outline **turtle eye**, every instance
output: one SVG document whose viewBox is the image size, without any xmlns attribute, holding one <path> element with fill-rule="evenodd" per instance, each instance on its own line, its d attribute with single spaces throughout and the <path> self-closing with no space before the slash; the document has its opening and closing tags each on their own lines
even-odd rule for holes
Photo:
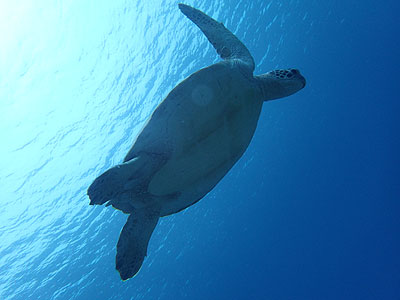
<svg viewBox="0 0 400 300">
<path fill-rule="evenodd" d="M 291 69 L 291 72 L 294 74 L 299 74 L 299 71 L 296 69 Z"/>
</svg>

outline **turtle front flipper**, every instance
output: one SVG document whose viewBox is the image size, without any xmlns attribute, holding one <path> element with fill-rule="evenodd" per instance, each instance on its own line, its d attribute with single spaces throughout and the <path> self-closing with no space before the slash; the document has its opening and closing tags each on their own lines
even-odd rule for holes
<svg viewBox="0 0 400 300">
<path fill-rule="evenodd" d="M 218 22 L 209 16 L 199 10 L 184 4 L 179 4 L 179 8 L 183 14 L 185 14 L 192 22 L 196 24 L 205 35 L 222 59 L 227 60 L 231 60 L 238 59 L 246 63 L 253 73 L 255 66 L 254 60 L 249 51 L 243 43 L 221 23 Z"/>
<path fill-rule="evenodd" d="M 116 268 L 119 272 L 122 280 L 126 280 L 134 276 L 141 268 L 144 258 L 147 254 L 147 249 L 150 238 L 160 216 L 160 210 L 157 208 L 146 208 L 144 209 L 136 210 L 129 217 L 121 232 L 117 246 L 116 264 Z"/>
</svg>

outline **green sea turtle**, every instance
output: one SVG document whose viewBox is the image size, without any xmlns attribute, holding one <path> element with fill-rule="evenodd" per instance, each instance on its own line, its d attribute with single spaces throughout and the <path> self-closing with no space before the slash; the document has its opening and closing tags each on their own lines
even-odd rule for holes
<svg viewBox="0 0 400 300">
<path fill-rule="evenodd" d="M 116 267 L 123 281 L 132 277 L 139 271 L 147 252 L 150 237 L 160 217 L 176 213 L 199 201 L 220 181 L 244 153 L 250 142 L 256 128 L 263 102 L 288 96 L 305 87 L 305 80 L 298 70 L 294 69 L 272 71 L 261 75 L 253 76 L 254 61 L 248 49 L 223 25 L 197 9 L 179 3 L 180 11 L 197 25 L 211 43 L 223 60 L 196 72 L 177 85 L 157 107 L 142 130 L 122 163 L 110 169 L 95 179 L 88 190 L 91 205 L 107 203 L 129 215 L 126 223 L 121 232 L 117 246 Z"/>
</svg>

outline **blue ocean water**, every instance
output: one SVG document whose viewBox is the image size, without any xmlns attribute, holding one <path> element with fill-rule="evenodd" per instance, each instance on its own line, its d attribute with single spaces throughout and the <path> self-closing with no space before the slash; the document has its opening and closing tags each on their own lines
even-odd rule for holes
<svg viewBox="0 0 400 300">
<path fill-rule="evenodd" d="M 0 0 L 0 7 L 0 295 L 1 300 L 52 299 L 400 299 L 400 154 L 398 76 L 400 45 L 398 41 L 398 1 L 270 0 L 238 1 L 187 1 L 225 24 L 247 45 L 256 62 L 256 75 L 277 68 L 298 67 L 307 79 L 307 87 L 290 98 L 265 103 L 256 133 L 248 150 L 226 177 L 200 202 L 180 213 L 161 219 L 151 239 L 147 257 L 139 275 L 123 283 L 115 269 L 115 246 L 127 216 L 111 208 L 89 206 L 86 189 L 99 174 L 122 160 L 140 129 L 155 107 L 177 83 L 195 71 L 219 60 L 214 50 L 199 30 L 178 10 L 176 1 L 58 1 Z"/>
</svg>

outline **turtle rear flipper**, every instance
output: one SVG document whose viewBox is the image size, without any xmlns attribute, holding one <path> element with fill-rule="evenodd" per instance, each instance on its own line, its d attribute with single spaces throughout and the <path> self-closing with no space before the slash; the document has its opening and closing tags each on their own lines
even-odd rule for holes
<svg viewBox="0 0 400 300">
<path fill-rule="evenodd" d="M 110 169 L 95 179 L 93 183 L 89 187 L 87 193 L 90 199 L 90 205 L 101 205 L 112 199 L 125 198 L 126 194 L 128 194 L 132 201 L 137 194 L 142 194 L 147 187 L 149 181 L 153 175 L 165 161 L 161 156 L 148 155 L 143 153 L 143 154 L 128 161 L 118 165 Z"/>
<path fill-rule="evenodd" d="M 104 173 L 95 179 L 93 183 L 88 187 L 87 193 L 90 199 L 90 205 L 100 205 L 112 199 L 117 197 L 124 192 L 125 188 L 124 186 L 130 181 L 128 180 L 134 176 L 135 170 L 134 163 L 138 167 L 140 166 L 138 157 L 126 162 L 118 165 L 108 170 Z"/>
<path fill-rule="evenodd" d="M 121 280 L 126 280 L 134 276 L 141 268 L 144 258 L 147 254 L 147 249 L 150 238 L 160 216 L 160 210 L 156 208 L 147 208 L 136 210 L 128 217 L 127 221 L 122 230 L 117 244 L 116 267 L 120 274 Z"/>
</svg>

